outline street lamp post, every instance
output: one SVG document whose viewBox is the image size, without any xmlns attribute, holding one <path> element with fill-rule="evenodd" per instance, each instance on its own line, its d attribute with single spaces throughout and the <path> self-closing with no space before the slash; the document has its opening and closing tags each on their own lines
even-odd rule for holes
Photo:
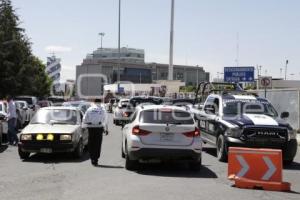
<svg viewBox="0 0 300 200">
<path fill-rule="evenodd" d="M 119 4 L 118 17 L 118 66 L 117 79 L 119 83 L 120 80 L 120 73 L 121 57 L 120 42 L 120 37 L 121 21 L 121 0 L 119 0 Z"/>
<path fill-rule="evenodd" d="M 101 50 L 102 48 L 102 44 L 103 38 L 105 34 L 106 33 L 103 32 L 99 33 L 100 38 L 101 36 Z"/>
<path fill-rule="evenodd" d="M 171 0 L 171 19 L 170 36 L 170 41 L 169 58 L 169 69 L 168 80 L 173 80 L 173 45 L 174 37 L 173 39 L 174 29 L 174 0 Z"/>
<path fill-rule="evenodd" d="M 289 61 L 287 60 L 286 59 L 285 70 L 285 80 L 287 80 L 287 66 Z"/>
</svg>

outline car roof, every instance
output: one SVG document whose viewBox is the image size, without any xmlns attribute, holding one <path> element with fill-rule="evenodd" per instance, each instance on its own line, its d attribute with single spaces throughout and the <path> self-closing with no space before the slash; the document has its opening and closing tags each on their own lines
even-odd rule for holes
<svg viewBox="0 0 300 200">
<path fill-rule="evenodd" d="M 170 105 L 146 105 L 144 106 L 140 106 L 136 107 L 137 109 L 138 110 L 143 111 L 141 110 L 146 110 L 161 109 L 169 109 L 181 111 L 185 111 L 188 112 L 188 111 L 185 107 L 181 107 Z"/>
<path fill-rule="evenodd" d="M 70 107 L 64 106 L 54 106 L 50 107 L 44 107 L 39 109 L 42 110 L 72 110 L 76 111 L 79 110 L 75 107 L 68 106 Z"/>
</svg>

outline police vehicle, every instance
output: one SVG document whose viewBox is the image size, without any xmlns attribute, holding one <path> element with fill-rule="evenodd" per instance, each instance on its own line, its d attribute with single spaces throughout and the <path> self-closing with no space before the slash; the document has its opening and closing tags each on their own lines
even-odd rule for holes
<svg viewBox="0 0 300 200">
<path fill-rule="evenodd" d="M 266 148 L 281 149 L 283 153 L 283 159 L 285 163 L 292 163 L 297 151 L 297 146 L 296 133 L 286 120 L 289 116 L 289 112 L 284 112 L 279 116 L 277 112 L 270 102 L 265 99 L 252 94 L 247 93 L 241 89 L 238 85 L 225 83 L 209 83 L 197 89 L 196 99 L 201 89 L 203 99 L 206 98 L 203 105 L 199 106 L 201 109 L 196 115 L 199 129 L 200 129 L 203 141 L 216 147 L 218 160 L 223 161 L 227 161 L 228 147 L 243 147 Z"/>
</svg>

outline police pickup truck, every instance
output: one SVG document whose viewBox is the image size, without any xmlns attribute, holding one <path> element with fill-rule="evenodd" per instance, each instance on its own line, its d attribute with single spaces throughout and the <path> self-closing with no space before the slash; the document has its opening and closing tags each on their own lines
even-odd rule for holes
<svg viewBox="0 0 300 200">
<path fill-rule="evenodd" d="M 218 94 L 208 94 L 204 104 L 194 117 L 196 117 L 203 141 L 216 147 L 217 151 L 217 157 L 219 161 L 227 161 L 228 147 L 245 147 L 281 149 L 283 153 L 283 159 L 286 164 L 292 163 L 297 151 L 297 146 L 296 133 L 286 120 L 289 116 L 289 112 L 284 112 L 279 116 L 277 112 L 268 100 L 243 92 L 222 92 Z"/>
</svg>

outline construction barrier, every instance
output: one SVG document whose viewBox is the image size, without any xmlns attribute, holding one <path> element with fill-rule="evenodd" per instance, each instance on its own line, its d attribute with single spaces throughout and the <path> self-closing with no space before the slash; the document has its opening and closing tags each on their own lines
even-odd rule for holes
<svg viewBox="0 0 300 200">
<path fill-rule="evenodd" d="M 282 182 L 282 151 L 273 149 L 263 149 L 245 148 L 229 147 L 228 168 L 228 179 L 235 181 L 234 185 L 239 188 L 258 189 L 270 190 L 275 191 L 290 191 L 291 183 Z"/>
</svg>

